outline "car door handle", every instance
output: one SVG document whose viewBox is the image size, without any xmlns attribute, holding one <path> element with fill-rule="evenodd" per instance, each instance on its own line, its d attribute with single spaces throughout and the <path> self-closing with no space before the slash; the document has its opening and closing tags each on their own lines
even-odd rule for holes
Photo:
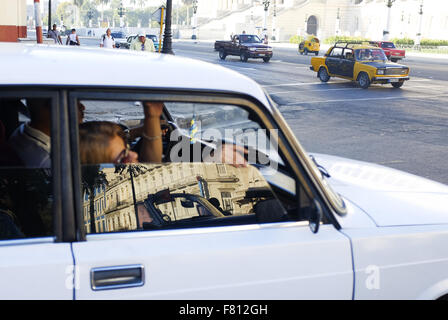
<svg viewBox="0 0 448 320">
<path fill-rule="evenodd" d="M 128 265 L 124 266 L 102 267 L 91 269 L 91 286 L 94 291 L 102 290 L 119 289 L 126 288 L 143 286 L 145 282 L 144 267 L 143 265 Z"/>
</svg>

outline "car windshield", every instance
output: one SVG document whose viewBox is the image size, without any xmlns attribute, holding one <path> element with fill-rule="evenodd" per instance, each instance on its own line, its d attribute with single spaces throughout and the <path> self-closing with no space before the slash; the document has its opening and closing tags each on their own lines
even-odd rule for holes
<svg viewBox="0 0 448 320">
<path fill-rule="evenodd" d="M 255 35 L 240 35 L 240 37 L 239 38 L 241 43 L 261 43 L 261 41 L 259 37 Z"/>
<path fill-rule="evenodd" d="M 120 32 L 115 33 L 113 32 L 111 33 L 112 37 L 117 38 L 124 38 L 124 34 Z"/>
<path fill-rule="evenodd" d="M 386 42 L 382 44 L 382 47 L 385 48 L 395 48 L 395 45 L 391 42 Z"/>
<path fill-rule="evenodd" d="M 357 61 L 377 61 L 375 60 L 384 61 L 388 60 L 382 49 L 375 49 L 367 48 L 365 49 L 361 49 L 355 50 L 355 56 Z"/>
<path fill-rule="evenodd" d="M 157 37 L 158 36 L 152 35 L 146 35 L 146 38 L 150 39 L 154 42 L 158 42 Z"/>
</svg>

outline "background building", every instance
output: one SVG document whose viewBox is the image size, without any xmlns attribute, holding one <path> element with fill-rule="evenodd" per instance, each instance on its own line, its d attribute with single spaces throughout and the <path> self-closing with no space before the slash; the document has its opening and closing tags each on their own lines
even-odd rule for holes
<svg viewBox="0 0 448 320">
<path fill-rule="evenodd" d="M 280 41 L 288 41 L 292 36 L 314 34 L 323 39 L 337 35 L 366 37 L 372 39 L 381 39 L 387 24 L 387 0 L 269 0 L 267 27 L 269 36 L 275 35 Z M 228 38 L 231 33 L 238 33 L 244 30 L 252 33 L 261 34 L 264 21 L 264 8 L 262 0 L 198 0 L 198 20 L 199 38 L 206 39 Z M 448 39 L 448 1 L 442 0 L 395 0 L 391 8 L 390 38 L 415 38 L 419 30 L 420 17 L 422 17 L 422 38 Z M 420 15 L 421 4 L 423 14 Z"/>
<path fill-rule="evenodd" d="M 0 41 L 16 42 L 18 38 L 26 38 L 27 34 L 26 26 L 27 22 L 26 0 L 0 0 Z"/>
</svg>

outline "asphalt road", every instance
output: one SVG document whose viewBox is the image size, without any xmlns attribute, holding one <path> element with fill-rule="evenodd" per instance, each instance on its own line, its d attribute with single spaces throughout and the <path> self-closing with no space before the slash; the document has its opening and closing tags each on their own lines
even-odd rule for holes
<svg viewBox="0 0 448 320">
<path fill-rule="evenodd" d="M 253 79 L 266 89 L 278 106 L 283 115 L 305 149 L 310 152 L 330 154 L 384 165 L 448 184 L 448 59 L 427 59 L 418 57 L 408 57 L 402 62 L 411 68 L 411 79 L 400 89 L 395 89 L 390 85 L 372 85 L 368 90 L 360 89 L 352 82 L 333 78 L 327 83 L 321 83 L 309 68 L 311 56 L 300 56 L 294 49 L 284 48 L 275 48 L 273 57 L 270 63 L 265 63 L 261 60 L 250 60 L 246 63 L 240 62 L 239 57 L 228 57 L 224 62 L 218 58 L 218 53 L 213 50 L 213 43 L 195 43 L 187 41 L 173 43 L 173 48 L 176 55 L 199 59 L 235 70 Z M 98 45 L 98 40 L 83 40 L 86 45 Z"/>
</svg>

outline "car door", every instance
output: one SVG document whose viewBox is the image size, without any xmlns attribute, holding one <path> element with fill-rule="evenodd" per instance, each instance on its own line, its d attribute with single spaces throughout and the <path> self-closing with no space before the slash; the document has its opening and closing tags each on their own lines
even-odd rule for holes
<svg viewBox="0 0 448 320">
<path fill-rule="evenodd" d="M 341 75 L 349 78 L 353 78 L 354 66 L 355 65 L 354 54 L 353 49 L 347 48 L 345 48 L 343 54 L 342 62 L 341 65 L 341 69 L 340 73 Z"/>
<path fill-rule="evenodd" d="M 310 203 L 307 192 L 289 172 L 283 160 L 275 160 L 281 165 L 274 175 L 267 174 L 265 166 L 238 166 L 216 163 L 175 162 L 171 156 L 171 162 L 159 164 L 138 164 L 138 173 L 133 166 L 125 166 L 117 172 L 112 164 L 97 165 L 93 171 L 85 169 L 92 166 L 81 165 L 80 181 L 97 181 L 90 190 L 81 195 L 79 225 L 88 230 L 84 241 L 73 243 L 73 253 L 76 264 L 76 299 L 351 299 L 353 292 L 353 272 L 349 239 L 327 220 L 321 226 L 317 234 L 310 231 L 307 220 L 299 217 Z M 259 125 L 246 109 L 256 107 L 248 101 L 244 109 L 239 105 L 231 105 L 214 97 L 200 96 L 200 103 L 196 103 L 197 92 L 190 95 L 170 97 L 183 102 L 165 102 L 168 123 L 175 123 L 181 132 L 203 125 L 212 128 L 215 138 L 220 129 L 238 128 L 239 133 L 250 134 Z M 102 106 L 111 106 L 111 102 L 95 100 L 91 93 L 88 100 L 81 100 L 94 120 L 99 118 Z M 194 214 L 209 207 L 213 197 L 217 199 L 223 211 L 230 212 L 230 216 Z M 173 194 L 188 195 L 193 193 L 205 201 L 201 210 L 189 201 L 174 200 Z M 122 115 L 125 110 L 134 117 L 138 109 L 133 110 L 134 102 L 120 101 L 122 108 L 115 103 L 115 111 Z M 203 136 L 196 135 L 187 139 L 187 146 L 192 141 L 205 141 Z M 159 210 L 165 222 L 147 213 Z M 286 208 L 293 213 L 294 218 L 286 218 Z M 294 209 L 297 205 L 302 208 L 299 215 Z M 97 232 L 92 234 L 92 220 Z M 247 130 L 241 130 L 242 122 L 246 125 Z M 149 210 L 149 206 L 157 206 L 156 210 Z M 205 104 L 208 98 L 214 104 Z M 281 212 L 281 218 L 275 218 Z"/>
<path fill-rule="evenodd" d="M 0 89 L 0 123 L 6 133 L 0 140 L 1 157 L 0 176 L 0 299 L 73 299 L 74 289 L 74 264 L 70 242 L 74 239 L 66 232 L 70 229 L 64 226 L 65 222 L 69 223 L 73 211 L 67 194 L 71 194 L 71 189 L 67 188 L 69 177 L 63 169 L 67 159 L 61 154 L 66 146 L 61 142 L 69 136 L 63 131 L 65 115 L 59 112 L 59 101 L 57 92 L 19 89 L 10 86 L 4 90 Z M 51 168 L 23 167 L 24 155 L 29 162 L 38 156 L 36 149 L 30 152 L 33 140 L 46 137 L 40 130 L 23 129 L 24 125 L 30 121 L 30 116 L 36 125 L 52 125 L 51 150 Z M 54 120 L 41 124 L 42 117 L 33 118 L 36 113 L 46 114 Z"/>
<path fill-rule="evenodd" d="M 330 74 L 337 75 L 341 75 L 342 69 L 341 70 L 342 64 L 342 60 L 343 48 L 334 47 L 327 58 L 326 59 L 326 64 Z"/>
</svg>

